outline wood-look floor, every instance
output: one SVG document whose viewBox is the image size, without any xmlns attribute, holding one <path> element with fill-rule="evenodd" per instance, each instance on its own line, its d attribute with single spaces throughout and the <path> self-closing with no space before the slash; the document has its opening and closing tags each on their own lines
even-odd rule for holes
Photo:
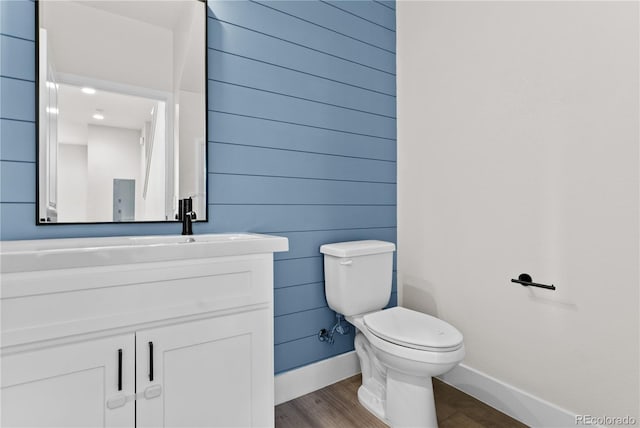
<svg viewBox="0 0 640 428">
<path fill-rule="evenodd" d="M 361 384 L 361 377 L 357 375 L 322 389 L 277 406 L 275 410 L 275 427 L 280 428 L 300 428 L 304 427 L 323 428 L 383 428 L 388 427 L 360 405 L 357 398 L 357 390 Z M 470 396 L 434 378 L 434 391 L 439 428 L 480 428 L 484 427 L 499 428 L 516 428 L 527 426 L 500 412 Z"/>
</svg>

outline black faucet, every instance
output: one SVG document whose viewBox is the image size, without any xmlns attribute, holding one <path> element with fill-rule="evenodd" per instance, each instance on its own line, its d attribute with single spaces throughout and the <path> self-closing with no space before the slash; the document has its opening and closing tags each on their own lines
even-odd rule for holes
<svg viewBox="0 0 640 428">
<path fill-rule="evenodd" d="M 178 213 L 176 216 L 176 220 L 182 221 L 182 235 L 193 235 L 192 226 L 192 221 L 196 219 L 196 214 L 193 210 L 192 205 L 192 198 L 191 197 L 179 200 Z"/>
</svg>

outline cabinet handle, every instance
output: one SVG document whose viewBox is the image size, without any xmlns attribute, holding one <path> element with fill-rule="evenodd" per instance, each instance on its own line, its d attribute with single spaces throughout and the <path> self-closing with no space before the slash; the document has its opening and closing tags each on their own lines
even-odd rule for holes
<svg viewBox="0 0 640 428">
<path fill-rule="evenodd" d="M 122 391 L 122 357 L 123 353 L 122 349 L 118 349 L 118 391 Z"/>
<path fill-rule="evenodd" d="M 149 380 L 152 382 L 154 380 L 153 367 L 153 342 L 148 342 L 149 350 Z"/>
</svg>

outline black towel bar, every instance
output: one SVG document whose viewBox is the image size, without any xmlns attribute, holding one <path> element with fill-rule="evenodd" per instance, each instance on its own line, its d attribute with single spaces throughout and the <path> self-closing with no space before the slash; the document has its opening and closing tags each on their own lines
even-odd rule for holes
<svg viewBox="0 0 640 428">
<path fill-rule="evenodd" d="M 519 275 L 518 279 L 511 279 L 511 282 L 520 284 L 524 286 L 532 286 L 546 289 L 555 290 L 556 288 L 553 284 L 549 285 L 548 285 L 532 282 L 532 278 L 529 274 L 525 273 L 523 273 Z"/>
</svg>

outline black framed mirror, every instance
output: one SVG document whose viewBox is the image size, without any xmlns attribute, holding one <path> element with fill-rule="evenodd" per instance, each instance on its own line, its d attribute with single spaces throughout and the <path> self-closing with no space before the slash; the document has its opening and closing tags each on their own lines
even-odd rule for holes
<svg viewBox="0 0 640 428">
<path fill-rule="evenodd" d="M 175 221 L 179 199 L 191 198 L 197 221 L 207 221 L 207 4 L 199 0 L 125 0 L 68 0 L 36 1 L 37 42 L 38 170 L 37 189 L 37 224 L 118 223 Z"/>
</svg>

